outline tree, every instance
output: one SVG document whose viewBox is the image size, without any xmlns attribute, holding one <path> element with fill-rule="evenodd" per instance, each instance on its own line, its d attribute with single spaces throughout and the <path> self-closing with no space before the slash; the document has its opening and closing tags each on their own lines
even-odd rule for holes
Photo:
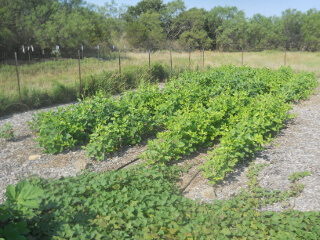
<svg viewBox="0 0 320 240">
<path fill-rule="evenodd" d="M 177 30 L 174 26 L 175 20 L 178 16 L 184 12 L 186 7 L 185 6 L 184 2 L 181 0 L 173 0 L 175 1 L 168 2 L 162 10 L 161 14 L 162 16 L 161 18 L 163 23 L 164 29 L 169 40 L 175 40 L 179 34 L 179 31 L 175 31 Z"/>
<path fill-rule="evenodd" d="M 143 14 L 144 14 L 148 12 L 156 12 L 160 13 L 161 11 L 165 6 L 162 0 L 140 0 L 142 1 L 138 2 L 136 6 L 132 6 L 128 7 L 126 14 L 124 16 L 127 22 L 131 22 L 138 18 Z"/>
<path fill-rule="evenodd" d="M 18 50 L 23 45 L 31 45 L 43 48 L 51 48 L 57 45 L 66 48 L 79 48 L 82 44 L 91 45 L 96 44 L 99 40 L 105 37 L 104 30 L 101 24 L 104 20 L 94 9 L 81 0 L 33 0 L 31 1 L 17 0 L 8 1 L 4 0 L 0 0 L 0 12 L 6 13 L 1 16 L 0 44 L 12 49 Z"/>
<path fill-rule="evenodd" d="M 229 50 L 239 50 L 243 49 L 247 47 L 247 36 L 246 32 L 247 28 L 247 22 L 243 11 L 236 11 L 235 12 L 236 8 L 230 8 L 229 11 L 231 10 L 231 14 L 224 14 L 225 17 L 219 19 L 223 21 L 216 30 L 216 46 L 220 51 Z"/>
<path fill-rule="evenodd" d="M 220 33 L 218 28 L 222 25 L 224 21 L 229 21 L 233 19 L 238 13 L 238 9 L 235 7 L 223 7 L 219 6 L 212 9 L 208 12 L 207 17 L 205 24 L 205 29 L 208 33 L 208 36 L 213 40 L 212 43 L 212 48 L 215 49 L 218 47 L 217 44 L 217 39 L 219 34 L 222 34 Z"/>
<path fill-rule="evenodd" d="M 303 39 L 303 47 L 301 47 L 305 50 L 312 51 L 319 51 L 320 49 L 320 11 L 314 10 L 316 9 L 312 9 L 307 12 L 307 13 L 303 23 L 302 29 Z"/>
<path fill-rule="evenodd" d="M 165 4 L 160 0 L 142 0 L 135 6 L 128 7 L 126 14 L 124 16 L 127 22 L 127 28 L 126 35 L 127 39 L 132 46 L 141 48 L 142 46 L 146 46 L 154 48 L 159 48 L 163 47 L 166 40 L 170 40 L 171 41 L 176 39 L 178 34 L 174 25 L 175 19 L 185 10 L 185 6 L 183 0 L 174 0 Z M 150 16 L 150 21 L 146 20 L 146 16 Z"/>
<path fill-rule="evenodd" d="M 37 43 L 34 37 L 34 30 L 42 23 L 47 20 L 51 13 L 56 3 L 58 3 L 57 0 L 35 0 L 31 1 L 17 0 L 5 1 L 7 0 L 0 0 L 0 13 L 1 11 L 0 20 L 1 24 L 0 37 L 1 44 L 7 46 L 8 49 L 13 48 L 17 49 L 23 44 L 28 45 Z M 35 22 L 36 18 L 38 22 Z"/>
<path fill-rule="evenodd" d="M 248 41 L 248 47 L 254 50 L 277 49 L 281 44 L 283 38 L 281 34 L 281 30 L 277 27 L 276 27 L 280 19 L 276 17 L 265 17 L 260 14 L 256 14 L 250 19 L 248 23 L 248 27 L 246 32 Z"/>
<path fill-rule="evenodd" d="M 294 9 L 288 9 L 283 12 L 282 13 L 281 21 L 280 23 L 282 27 L 282 33 L 284 37 L 283 47 L 288 50 L 291 49 L 300 49 L 300 47 L 302 40 L 302 28 L 304 17 L 304 16 L 301 12 Z"/>
<path fill-rule="evenodd" d="M 209 37 L 205 29 L 205 24 L 207 11 L 203 9 L 193 8 L 186 11 L 180 13 L 176 18 L 173 25 L 173 31 L 179 40 L 180 44 L 186 49 L 200 49 L 204 48 L 209 49 L 212 41 Z"/>
<path fill-rule="evenodd" d="M 136 48 L 153 49 L 159 49 L 163 48 L 166 38 L 165 33 L 162 27 L 162 23 L 160 19 L 161 15 L 156 12 L 148 12 L 142 14 L 139 19 L 128 24 L 126 32 L 128 40 L 131 45 Z"/>
<path fill-rule="evenodd" d="M 184 31 L 180 36 L 179 40 L 184 49 L 190 50 L 199 49 L 210 49 L 210 48 L 212 41 L 208 36 L 207 32 L 204 30 L 198 30 L 194 28 L 192 28 L 192 29 L 188 31 Z"/>
</svg>

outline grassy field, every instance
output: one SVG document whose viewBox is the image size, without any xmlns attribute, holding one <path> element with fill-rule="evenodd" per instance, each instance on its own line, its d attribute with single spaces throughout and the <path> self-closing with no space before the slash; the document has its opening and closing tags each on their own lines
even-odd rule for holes
<svg viewBox="0 0 320 240">
<path fill-rule="evenodd" d="M 276 69 L 284 65 L 285 56 L 284 52 L 274 51 L 266 51 L 262 52 L 244 52 L 243 59 L 243 65 L 260 68 L 264 67 Z M 320 53 L 300 52 L 286 52 L 286 65 L 291 67 L 297 71 L 308 71 L 315 72 L 318 78 L 320 76 L 320 71 L 319 67 L 320 57 Z M 221 52 L 205 51 L 205 67 L 215 67 L 228 64 L 239 66 L 242 64 L 242 52 L 231 52 L 233 53 Z M 173 52 L 172 54 L 173 62 L 173 66 L 177 65 L 183 67 L 189 67 L 189 53 L 181 53 Z M 165 63 L 169 63 L 170 59 L 170 54 L 167 50 L 158 52 L 152 53 L 151 58 L 154 61 Z M 203 65 L 202 52 L 198 51 L 191 53 L 191 68 L 202 68 Z M 148 59 L 148 55 L 145 53 L 129 53 L 128 56 L 136 63 L 147 63 Z"/>
<path fill-rule="evenodd" d="M 57 61 L 52 61 L 40 62 L 30 65 L 27 64 L 19 66 L 19 70 L 21 81 L 21 86 L 28 88 L 37 88 L 46 89 L 51 88 L 54 83 L 59 82 L 68 85 L 72 85 L 78 81 L 78 62 L 74 59 L 65 59 Z M 276 69 L 284 65 L 284 53 L 275 51 L 267 51 L 263 52 L 244 52 L 244 65 L 261 68 L 264 67 Z M 287 55 L 286 65 L 291 67 L 298 72 L 303 70 L 315 72 L 318 77 L 320 77 L 320 70 L 319 66 L 320 60 L 320 53 L 298 52 L 288 52 Z M 230 53 L 205 51 L 205 68 L 209 67 L 215 67 L 227 64 L 232 64 L 238 66 L 242 64 L 242 53 Z M 96 59 L 85 59 L 81 61 L 82 76 L 85 76 L 98 73 L 104 70 L 113 70 L 118 69 L 118 59 L 107 61 L 100 61 Z M 17 80 L 15 66 L 11 65 L 0 65 L 0 80 L 1 92 L 10 95 L 14 93 L 17 89 Z M 143 65 L 148 64 L 148 53 L 126 53 L 127 59 L 122 59 L 122 67 L 130 65 Z M 189 53 L 184 53 L 172 52 L 173 64 L 176 67 L 189 67 Z M 162 51 L 151 53 L 151 62 L 158 62 L 166 64 L 170 64 L 170 53 L 167 51 Z M 191 68 L 196 69 L 202 69 L 203 65 L 202 52 L 191 52 Z"/>
<path fill-rule="evenodd" d="M 41 93 L 42 95 L 41 101 L 45 101 L 46 97 L 45 94 L 57 95 L 64 88 L 66 93 L 70 93 L 75 94 L 79 88 L 79 82 L 78 61 L 75 59 L 62 59 L 60 60 L 51 60 L 43 61 L 32 64 L 24 64 L 20 62 L 19 70 L 21 86 L 24 98 L 30 100 L 24 100 L 25 104 L 30 105 L 30 101 L 34 103 L 34 98 Z M 204 61 L 202 51 L 190 52 L 190 63 L 189 62 L 189 53 L 172 52 L 172 57 L 173 67 L 179 71 L 189 68 L 190 64 L 190 69 L 205 70 L 211 67 L 217 67 L 222 65 L 231 64 L 239 67 L 242 63 L 242 52 L 236 52 L 231 53 L 207 51 L 204 54 Z M 18 88 L 16 71 L 14 64 L 2 64 L 0 67 L 0 110 L 11 108 L 10 104 L 17 102 L 18 96 Z M 256 67 L 260 68 L 265 67 L 275 69 L 284 65 L 285 60 L 285 56 L 284 52 L 274 51 L 266 51 L 262 52 L 244 52 L 243 57 L 243 64 L 247 66 Z M 308 71 L 315 72 L 318 78 L 320 76 L 320 68 L 318 67 L 320 62 L 320 53 L 300 52 L 286 52 L 286 65 L 291 67 L 296 71 Z M 119 67 L 117 58 L 107 61 L 90 58 L 81 59 L 81 67 L 82 77 L 85 79 L 90 76 L 99 74 L 104 71 L 116 71 Z M 134 68 L 134 66 L 145 66 L 147 70 L 148 60 L 148 52 L 142 53 L 126 53 L 126 57 L 122 56 L 121 65 L 122 69 L 129 68 Z M 165 66 L 168 73 L 170 64 L 170 51 L 160 51 L 151 53 L 151 63 L 159 63 Z M 52 103 L 58 103 L 59 101 L 53 100 Z M 52 98 L 63 98 L 63 96 L 54 97 Z M 44 105 L 40 103 L 37 105 Z"/>
</svg>

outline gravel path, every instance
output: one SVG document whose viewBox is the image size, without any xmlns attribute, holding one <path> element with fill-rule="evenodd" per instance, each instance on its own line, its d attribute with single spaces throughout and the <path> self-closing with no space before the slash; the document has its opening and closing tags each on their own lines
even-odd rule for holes
<svg viewBox="0 0 320 240">
<path fill-rule="evenodd" d="M 294 172 L 309 171 L 313 174 L 304 178 L 298 182 L 305 184 L 305 188 L 300 196 L 289 201 L 295 210 L 307 211 L 311 210 L 320 211 L 320 205 L 320 95 L 318 89 L 316 94 L 310 97 L 310 99 L 294 106 L 292 112 L 298 116 L 288 124 L 287 128 L 283 129 L 278 137 L 263 151 L 259 155 L 256 160 L 257 163 L 270 163 L 270 166 L 261 171 L 259 176 L 260 184 L 271 189 L 286 190 L 289 186 L 288 176 Z M 32 118 L 32 114 L 37 111 L 31 111 L 23 113 L 15 114 L 0 119 L 0 128 L 8 122 L 12 123 L 16 135 L 14 141 L 9 141 L 0 140 L 0 203 L 4 201 L 5 188 L 9 184 L 15 184 L 20 180 L 31 175 L 35 175 L 46 178 L 59 178 L 63 176 L 74 176 L 83 170 L 88 168 L 93 171 L 102 171 L 114 169 L 132 160 L 144 151 L 146 143 L 124 149 L 118 153 L 101 162 L 92 161 L 85 156 L 85 152 L 80 148 L 55 155 L 44 154 L 35 141 L 35 136 L 29 129 L 27 124 Z M 213 187 L 199 174 L 183 194 L 188 198 L 209 202 L 213 199 L 224 199 L 232 197 L 239 192 L 241 188 L 245 187 L 247 170 L 247 166 L 240 166 L 222 183 Z M 180 185 L 184 186 L 197 170 L 196 166 L 205 161 L 206 149 L 184 159 L 180 164 L 190 164 L 195 165 L 181 178 Z M 266 210 L 282 210 L 281 204 L 266 207 Z"/>
</svg>

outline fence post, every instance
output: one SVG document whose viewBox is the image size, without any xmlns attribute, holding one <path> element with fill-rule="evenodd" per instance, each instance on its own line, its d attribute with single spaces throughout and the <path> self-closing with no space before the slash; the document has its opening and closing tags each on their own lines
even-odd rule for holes
<svg viewBox="0 0 320 240">
<path fill-rule="evenodd" d="M 15 52 L 14 55 L 15 55 L 16 71 L 18 83 L 19 98 L 19 102 L 22 103 L 21 91 L 20 80 L 18 68 L 17 52 Z"/>
<path fill-rule="evenodd" d="M 30 52 L 29 47 L 28 45 L 28 56 L 29 64 L 31 61 Z"/>
<path fill-rule="evenodd" d="M 284 66 L 286 66 L 287 57 L 286 50 L 285 48 L 284 57 Z"/>
<path fill-rule="evenodd" d="M 119 49 L 119 74 L 121 74 L 121 52 Z"/>
<path fill-rule="evenodd" d="M 148 54 L 148 61 L 149 71 L 151 68 L 151 54 L 149 49 Z"/>
<path fill-rule="evenodd" d="M 79 73 L 79 78 L 80 86 L 79 91 L 81 95 L 82 93 L 82 84 L 81 73 L 80 58 L 80 50 L 78 50 L 78 59 Z"/>
<path fill-rule="evenodd" d="M 173 63 L 172 58 L 172 50 L 170 47 L 170 79 L 172 76 Z"/>
<path fill-rule="evenodd" d="M 191 67 L 191 49 L 189 49 L 189 70 Z"/>
<path fill-rule="evenodd" d="M 204 50 L 203 48 L 202 55 L 203 55 L 202 58 L 202 63 L 204 69 L 205 61 L 205 55 Z"/>
<path fill-rule="evenodd" d="M 80 59 L 84 59 L 84 46 L 83 45 L 81 46 L 82 58 Z"/>
<path fill-rule="evenodd" d="M 242 57 L 241 64 L 243 67 L 244 63 L 244 51 L 242 47 Z"/>
</svg>

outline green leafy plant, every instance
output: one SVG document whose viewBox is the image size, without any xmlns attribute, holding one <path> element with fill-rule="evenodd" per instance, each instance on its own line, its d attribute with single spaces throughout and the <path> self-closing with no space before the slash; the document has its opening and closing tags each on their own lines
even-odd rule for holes
<svg viewBox="0 0 320 240">
<path fill-rule="evenodd" d="M 1 127 L 0 132 L 0 138 L 2 138 L 8 141 L 12 140 L 14 137 L 14 133 L 12 124 L 10 122 L 5 124 Z"/>
<path fill-rule="evenodd" d="M 297 182 L 299 180 L 304 177 L 312 175 L 311 174 L 311 172 L 309 171 L 304 171 L 302 172 L 295 172 L 290 175 L 289 175 L 288 179 L 293 182 Z"/>
<path fill-rule="evenodd" d="M 260 170 L 267 165 L 253 164 L 249 167 L 249 187 L 241 192 L 232 199 L 220 201 L 216 200 L 211 203 L 199 203 L 183 197 L 178 190 L 176 183 L 181 169 L 154 165 L 147 168 L 139 166 L 128 169 L 99 173 L 86 173 L 73 177 L 69 177 L 56 180 L 34 178 L 30 180 L 33 185 L 44 190 L 44 194 L 40 198 L 41 202 L 35 213 L 34 217 L 25 219 L 25 225 L 28 229 L 21 235 L 31 239 L 172 239 L 226 239 L 230 238 L 239 239 L 280 239 L 285 236 L 291 239 L 316 239 L 320 237 L 319 224 L 320 216 L 319 212 L 300 212 L 291 210 L 283 212 L 262 212 L 258 209 L 264 205 L 282 201 L 291 195 L 287 192 L 272 191 L 259 187 L 257 180 L 257 176 Z"/>
<path fill-rule="evenodd" d="M 129 91 L 119 97 L 108 97 L 101 93 L 82 101 L 77 105 L 36 115 L 31 127 L 37 132 L 39 145 L 50 153 L 56 153 L 84 144 L 88 156 L 98 160 L 103 160 L 108 154 L 126 146 L 136 144 L 151 135 L 157 135 L 155 139 L 148 142 L 147 149 L 140 157 L 148 164 L 167 164 L 195 151 L 202 146 L 217 144 L 217 146 L 209 155 L 208 161 L 201 167 L 205 176 L 215 183 L 224 179 L 227 173 L 232 171 L 238 162 L 253 158 L 257 150 L 261 150 L 266 143 L 284 126 L 286 120 L 292 117 L 287 113 L 291 107 L 290 103 L 306 97 L 318 83 L 314 75 L 306 72 L 296 74 L 289 68 L 281 68 L 277 70 L 263 69 L 255 69 L 244 67 L 223 66 L 206 72 L 186 72 L 168 82 L 162 90 L 144 83 L 135 91 Z"/>
<path fill-rule="evenodd" d="M 36 216 L 36 209 L 39 208 L 40 200 L 43 194 L 43 190 L 39 187 L 33 185 L 26 181 L 22 181 L 15 186 L 11 184 L 7 186 L 6 193 L 7 199 L 4 204 L 0 205 L 0 238 L 2 237 L 8 240 L 21 240 L 26 239 L 25 235 L 31 232 L 26 221 Z"/>
<path fill-rule="evenodd" d="M 291 181 L 291 185 L 290 188 L 292 192 L 292 194 L 297 195 L 304 190 L 304 185 L 300 183 L 298 183 L 299 180 L 304 177 L 312 175 L 310 171 L 304 171 L 302 172 L 295 172 L 290 175 L 289 175 L 288 179 Z"/>
</svg>

